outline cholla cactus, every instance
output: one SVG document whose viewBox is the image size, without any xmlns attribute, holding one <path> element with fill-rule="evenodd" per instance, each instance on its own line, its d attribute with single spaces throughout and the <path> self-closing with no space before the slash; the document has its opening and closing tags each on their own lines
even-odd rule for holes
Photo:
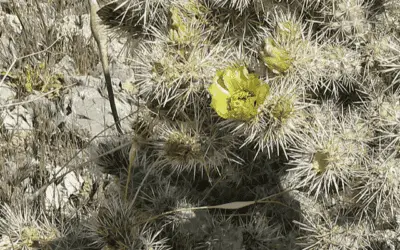
<svg viewBox="0 0 400 250">
<path fill-rule="evenodd" d="M 324 214 L 317 215 L 314 215 L 314 218 L 309 218 L 303 223 L 298 223 L 301 229 L 308 235 L 300 238 L 302 249 L 366 249 L 370 248 L 372 244 L 369 239 L 370 234 L 370 227 L 365 223 L 359 223 L 343 222 L 343 224 L 339 224 L 339 216 L 335 218 L 330 218 Z"/>
<path fill-rule="evenodd" d="M 314 129 L 298 147 L 292 149 L 289 155 L 292 160 L 288 164 L 295 166 L 288 171 L 293 171 L 298 181 L 292 184 L 300 186 L 298 187 L 305 187 L 311 195 L 328 197 L 332 193 L 338 194 L 351 187 L 352 180 L 354 180 L 362 169 L 368 153 L 368 148 L 364 141 L 351 139 L 345 131 L 347 124 L 340 124 L 334 115 L 327 122 L 319 121 Z M 325 116 L 329 113 L 324 112 Z"/>
<path fill-rule="evenodd" d="M 223 67 L 227 64 L 228 54 L 221 45 L 204 45 L 203 42 L 208 42 L 202 35 L 188 47 L 180 48 L 170 44 L 170 38 L 163 37 L 158 41 L 140 45 L 140 49 L 138 51 L 136 68 L 140 94 L 145 100 L 156 101 L 158 105 L 163 106 L 171 107 L 170 112 L 175 114 L 188 106 L 192 106 L 197 104 L 202 101 L 202 97 L 206 90 L 208 81 L 213 78 L 216 67 L 215 62 L 219 64 L 217 67 Z M 177 33 L 174 33 L 173 39 L 177 39 Z M 184 41 L 182 39 L 178 44 Z"/>
<path fill-rule="evenodd" d="M 281 230 L 280 226 L 274 223 L 271 219 L 260 213 L 254 213 L 247 221 L 243 220 L 242 225 L 244 231 L 243 244 L 248 249 L 262 249 L 269 248 L 272 244 L 278 248 L 283 247 L 279 245 L 283 242 Z"/>
<path fill-rule="evenodd" d="M 203 118 L 199 118 L 197 122 L 185 123 L 182 122 L 178 125 L 166 125 L 159 130 L 157 134 L 158 140 L 153 143 L 152 148 L 156 158 L 151 166 L 158 170 L 169 167 L 172 171 L 183 172 L 181 171 L 203 172 L 208 173 L 211 171 L 215 171 L 224 166 L 224 162 L 234 162 L 238 159 L 234 152 L 235 148 L 238 144 L 236 139 L 231 134 L 225 134 L 218 130 L 219 126 L 211 122 L 210 127 L 203 126 L 205 122 L 210 122 Z"/>
<path fill-rule="evenodd" d="M 321 84 L 315 87 L 322 87 L 326 90 L 331 91 L 336 97 L 341 92 L 349 92 L 354 89 L 357 88 L 360 83 L 362 83 L 361 76 L 361 60 L 359 55 L 357 52 L 340 45 L 331 44 L 324 47 L 321 52 L 325 55 L 318 61 L 324 67 L 320 69 L 324 72 L 323 78 L 324 78 Z"/>
<path fill-rule="evenodd" d="M 136 40 L 138 46 L 131 46 L 138 114 L 132 125 L 132 134 L 99 142 L 91 154 L 98 157 L 95 162 L 98 168 L 109 177 L 101 204 L 97 204 L 93 194 L 89 205 L 80 208 L 76 220 L 80 228 L 69 233 L 71 240 L 79 243 L 69 243 L 65 234 L 42 218 L 41 222 L 33 222 L 33 214 L 28 219 L 4 205 L 0 215 L 0 234 L 16 247 L 32 247 L 37 239 L 51 239 L 55 249 L 85 244 L 93 249 L 249 249 L 253 250 L 276 249 L 379 249 L 379 242 L 393 242 L 399 245 L 400 191 L 400 78 L 399 5 L 397 1 L 343 0 L 118 0 L 107 2 L 98 13 L 104 23 L 117 33 Z M 0 175 L 1 186 L 12 186 L 9 181 Z M 0 171 L 7 175 L 5 168 Z"/>
<path fill-rule="evenodd" d="M 282 149 L 285 154 L 285 149 L 292 144 L 296 144 L 301 137 L 301 131 L 306 122 L 307 112 L 305 108 L 309 105 L 300 99 L 301 89 L 296 87 L 289 82 L 282 81 L 278 81 L 270 88 L 268 86 L 268 94 L 264 97 L 261 103 L 257 100 L 253 105 L 249 106 L 253 109 L 252 112 L 246 111 L 249 117 L 244 120 L 235 120 L 229 119 L 223 122 L 235 135 L 246 136 L 241 146 L 255 144 L 258 152 L 266 150 L 269 156 L 275 151 L 278 155 Z M 262 91 L 257 92 L 264 95 Z"/>
<path fill-rule="evenodd" d="M 125 202 L 119 197 L 115 196 L 101 207 L 98 212 L 93 215 L 86 224 L 87 229 L 85 234 L 87 238 L 91 240 L 91 244 L 94 248 L 109 249 L 144 249 L 148 250 L 153 249 L 170 249 L 166 243 L 167 240 L 159 237 L 159 233 L 152 234 L 150 230 L 142 228 L 141 229 L 139 221 L 145 218 L 142 213 L 133 208 L 132 203 Z"/>
<path fill-rule="evenodd" d="M 300 18 L 297 18 L 288 11 L 282 10 L 276 10 L 269 18 L 268 22 L 272 28 L 271 30 L 265 29 L 259 35 L 263 40 L 262 47 L 260 54 L 262 60 L 267 68 L 275 74 L 281 74 L 286 73 L 291 68 L 298 68 L 304 60 L 308 60 L 304 57 L 304 53 L 310 45 L 309 43 L 311 37 L 307 37 L 307 29 L 306 25 L 302 23 Z M 303 56 L 298 56 L 300 52 Z"/>
<path fill-rule="evenodd" d="M 223 7 L 227 7 L 241 11 L 243 11 L 250 8 L 248 7 L 250 7 L 254 8 L 257 12 L 261 12 L 266 10 L 265 9 L 269 3 L 267 2 L 269 1 L 259 0 L 231 0 L 233 1 L 225 0 L 210 0 L 209 2 L 217 6 Z"/>
<path fill-rule="evenodd" d="M 155 0 L 148 1 L 144 0 L 123 1 L 117 0 L 115 1 L 111 1 L 98 11 L 98 15 L 107 26 L 118 31 L 118 33 L 127 36 L 135 36 L 142 35 L 152 26 L 166 21 L 167 17 L 167 11 L 171 1 Z"/>
<path fill-rule="evenodd" d="M 400 185 L 398 175 L 399 175 L 398 164 L 398 159 L 393 155 L 387 156 L 381 152 L 374 158 L 369 159 L 367 172 L 362 178 L 360 186 L 356 188 L 355 198 L 360 205 L 362 213 L 369 213 L 378 218 L 383 219 L 387 217 L 393 217 L 397 213 L 400 202 L 398 192 Z"/>
<path fill-rule="evenodd" d="M 367 21 L 369 4 L 362 0 L 338 0 L 340 1 L 330 0 L 317 1 L 311 0 L 305 0 L 305 11 L 315 16 L 313 22 L 317 23 L 321 28 L 323 33 L 327 36 L 343 42 L 358 43 L 365 39 L 371 24 Z"/>
<path fill-rule="evenodd" d="M 271 38 L 267 38 L 264 42 L 264 47 L 262 51 L 262 58 L 265 64 L 273 73 L 280 74 L 285 72 L 289 69 L 293 62 L 293 58 L 290 55 L 288 51 L 281 47 L 273 40 Z"/>
<path fill-rule="evenodd" d="M 50 242 L 60 236 L 60 233 L 56 225 L 45 216 L 42 216 L 29 205 L 31 204 L 23 203 L 12 207 L 7 205 L 1 206 L 0 211 L 2 215 L 0 219 L 0 233 L 8 243 L 5 249 L 25 249 L 35 247 L 45 247 L 49 241 Z"/>
<path fill-rule="evenodd" d="M 369 104 L 365 107 L 369 114 L 365 119 L 368 119 L 372 126 L 380 149 L 385 152 L 393 153 L 399 155 L 400 135 L 399 125 L 400 123 L 400 96 L 398 90 L 394 92 L 389 90 L 387 91 L 383 91 L 378 89 L 373 96 L 374 97 Z"/>
</svg>

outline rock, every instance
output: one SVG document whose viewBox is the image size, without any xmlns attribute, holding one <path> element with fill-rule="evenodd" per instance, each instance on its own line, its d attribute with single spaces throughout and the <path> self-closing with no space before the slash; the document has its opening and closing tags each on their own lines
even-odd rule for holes
<svg viewBox="0 0 400 250">
<path fill-rule="evenodd" d="M 128 81 L 134 81 L 134 72 L 132 68 L 132 67 L 120 62 L 114 62 L 109 64 L 111 78 L 117 79 L 122 83 L 124 83 Z M 100 62 L 99 62 L 96 67 L 93 73 L 94 75 L 95 76 L 101 78 L 103 82 L 104 80 L 104 75 L 102 66 Z"/>
<path fill-rule="evenodd" d="M 22 31 L 22 26 L 20 22 L 18 17 L 16 15 L 6 14 L 2 19 L 1 25 L 9 34 L 20 35 Z"/>
<path fill-rule="evenodd" d="M 118 78 L 112 77 L 111 79 L 111 83 L 113 87 L 115 93 L 115 91 L 118 91 L 118 93 L 121 89 L 122 83 L 120 79 Z M 106 81 L 102 81 L 105 83 L 101 86 L 104 87 L 102 86 L 106 87 L 105 82 Z M 105 94 L 107 95 L 103 95 L 106 97 L 108 97 L 108 94 Z"/>
<path fill-rule="evenodd" d="M 81 34 L 87 41 L 92 37 L 90 23 L 90 16 L 89 14 L 85 14 L 80 16 L 81 26 L 82 27 L 80 33 L 81 31 Z"/>
<path fill-rule="evenodd" d="M 25 108 L 19 105 L 16 105 L 12 111 L 8 110 L 5 110 L 3 118 L 3 125 L 6 130 L 8 130 L 16 132 L 23 132 L 27 130 L 31 130 L 32 128 L 32 117 L 29 111 Z"/>
<path fill-rule="evenodd" d="M 18 19 L 16 15 L 5 14 L 0 11 L 0 45 L 1 49 L 0 53 L 2 60 L 0 60 L 0 69 L 6 69 L 17 56 L 16 44 L 14 37 L 20 35 L 22 31 L 22 26 Z"/>
<path fill-rule="evenodd" d="M 64 205 L 68 204 L 71 197 L 78 195 L 81 189 L 81 187 L 84 181 L 82 177 L 74 172 L 70 172 L 64 176 L 62 182 L 57 185 L 54 183 L 47 188 L 45 194 L 46 192 L 46 198 L 45 203 L 46 209 L 54 208 L 57 209 L 61 208 Z M 56 167 L 48 166 L 47 168 L 50 172 L 53 177 L 59 170 L 60 172 L 61 167 Z M 66 173 L 67 169 L 63 169 L 59 174 L 60 175 Z"/>
<path fill-rule="evenodd" d="M 62 74 L 65 76 L 74 75 L 75 73 L 75 63 L 73 59 L 70 56 L 66 55 L 54 66 L 53 72 L 56 74 Z"/>
<path fill-rule="evenodd" d="M 110 73 L 113 87 L 115 92 L 119 92 L 118 96 L 122 97 L 123 93 L 126 95 L 133 95 L 137 93 L 136 87 L 134 84 L 135 80 L 133 68 L 121 63 L 116 62 L 116 63 L 110 65 Z M 104 77 L 102 70 L 101 65 L 98 65 L 96 70 L 95 75 L 99 75 L 101 81 L 99 85 L 98 85 L 101 90 L 102 95 L 107 98 L 108 94 L 106 89 Z M 127 103 L 131 98 L 124 97 L 124 98 Z"/>
<path fill-rule="evenodd" d="M 55 30 L 57 30 L 57 38 L 64 36 L 68 39 L 70 39 L 75 36 L 83 36 L 86 42 L 87 41 L 89 40 L 91 36 L 90 23 L 90 19 L 89 14 L 79 16 L 77 15 L 71 15 L 65 16 L 61 22 L 57 24 Z"/>
<path fill-rule="evenodd" d="M 14 99 L 15 94 L 16 94 L 14 90 L 10 87 L 4 84 L 0 86 L 0 107 L 1 109 L 1 105 L 8 103 L 8 101 Z M 1 77 L 0 80 L 1 82 Z"/>
<path fill-rule="evenodd" d="M 79 86 L 84 86 L 89 87 L 96 88 L 100 87 L 102 83 L 101 79 L 89 75 L 87 76 L 80 76 L 72 75 L 70 76 L 66 76 L 64 77 L 65 81 L 69 84 L 73 84 L 75 83 Z"/>
<path fill-rule="evenodd" d="M 129 66 L 122 63 L 117 62 L 111 65 L 110 66 L 110 73 L 112 78 L 117 78 L 122 82 L 120 83 L 133 82 L 134 80 L 134 72 L 132 68 L 132 67 Z"/>
<path fill-rule="evenodd" d="M 0 70 L 6 70 L 12 62 L 15 57 L 16 59 L 17 55 L 16 44 L 12 38 L 6 35 L 2 35 L 1 37 L 0 35 L 0 47 L 5 49 L 0 50 L 1 58 L 7 59 L 5 60 L 0 60 Z"/>
<path fill-rule="evenodd" d="M 68 100 L 70 112 L 67 118 L 67 125 L 74 127 L 78 127 L 87 131 L 91 137 L 100 134 L 109 133 L 110 130 L 102 131 L 113 124 L 114 122 L 111 112 L 109 101 L 100 94 L 97 88 L 85 86 L 79 86 L 74 88 L 68 96 Z M 130 114 L 133 113 L 133 107 L 126 103 L 121 101 L 116 98 L 116 105 L 120 119 L 121 119 Z M 129 119 L 124 119 L 121 123 L 123 129 L 129 129 Z"/>
<path fill-rule="evenodd" d="M 38 99 L 37 95 L 30 95 L 27 99 L 27 101 L 31 100 L 29 106 L 32 116 L 32 122 L 35 127 L 34 128 L 39 130 L 45 133 L 49 136 L 59 133 L 58 127 L 63 123 L 65 119 L 65 115 L 63 111 L 63 106 L 61 103 L 49 100 L 50 99 L 42 98 Z"/>
</svg>

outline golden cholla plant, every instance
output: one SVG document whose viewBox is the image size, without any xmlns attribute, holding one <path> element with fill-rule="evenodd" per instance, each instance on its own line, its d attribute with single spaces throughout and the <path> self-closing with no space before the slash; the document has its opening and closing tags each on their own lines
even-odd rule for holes
<svg viewBox="0 0 400 250">
<path fill-rule="evenodd" d="M 23 164 L 16 160 L 18 150 L 6 149 L 7 155 L 0 155 L 0 203 L 7 203 L 0 206 L 0 249 L 52 249 L 225 250 L 279 250 L 400 249 L 399 230 L 400 204 L 400 1 L 394 0 L 101 0 L 97 14 L 107 28 L 103 38 L 109 40 L 110 67 L 119 111 L 127 114 L 123 135 L 102 134 L 91 140 L 81 140 L 73 151 L 76 157 L 67 162 L 58 156 L 51 159 L 45 143 L 55 146 L 60 130 L 67 138 L 74 138 L 66 118 L 83 98 L 97 95 L 97 85 L 84 95 L 85 84 L 57 92 L 64 81 L 76 81 L 73 70 L 63 79 L 52 75 L 51 64 L 27 67 L 16 94 L 18 98 L 53 91 L 59 98 L 50 99 L 57 120 L 45 140 L 37 139 L 20 141 L 12 140 L 14 132 L 8 129 L 14 118 L 29 123 L 29 111 L 33 98 L 3 105 L 3 85 L 13 85 L 18 77 L 6 77 L 9 65 L 1 70 L 0 83 L 0 140 L 5 149 L 16 143 L 25 154 Z M 36 1 L 24 7 L 22 1 L 0 2 L 0 32 L 5 52 L 15 50 L 7 43 L 29 37 L 29 28 L 36 22 L 38 27 L 31 32 L 45 31 L 37 43 L 44 49 L 55 41 L 53 21 L 66 15 L 77 1 Z M 44 60 L 60 54 L 56 44 L 40 53 L 15 53 L 16 64 Z M 79 13 L 63 18 L 62 23 L 78 19 L 83 31 L 87 28 L 86 6 L 80 5 Z M 22 20 L 20 36 L 4 39 L 24 16 L 34 16 L 31 23 Z M 51 199 L 63 204 L 59 209 L 49 209 L 46 205 Z M 8 59 L 12 61 L 14 57 L 5 55 L 0 51 L 0 67 Z M 52 173 L 53 164 L 60 165 L 60 172 Z M 21 201 L 32 201 L 21 210 L 16 204 L 26 204 Z M 117 78 L 126 78 L 130 77 L 119 86 Z M 124 55 L 113 53 L 122 46 Z M 64 94 L 80 98 L 64 98 Z M 135 91 L 127 91 L 127 84 Z"/>
</svg>

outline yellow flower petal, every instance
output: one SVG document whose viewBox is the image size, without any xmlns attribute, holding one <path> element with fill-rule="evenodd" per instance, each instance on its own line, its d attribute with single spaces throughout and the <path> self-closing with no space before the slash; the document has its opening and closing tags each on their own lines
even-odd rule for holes
<svg viewBox="0 0 400 250">
<path fill-rule="evenodd" d="M 212 101 L 211 106 L 218 114 L 220 116 L 225 119 L 228 118 L 228 112 L 229 114 L 228 107 L 228 100 L 230 96 L 230 93 L 220 85 L 217 83 L 213 83 L 209 88 L 209 93 L 210 93 L 212 97 Z"/>
</svg>

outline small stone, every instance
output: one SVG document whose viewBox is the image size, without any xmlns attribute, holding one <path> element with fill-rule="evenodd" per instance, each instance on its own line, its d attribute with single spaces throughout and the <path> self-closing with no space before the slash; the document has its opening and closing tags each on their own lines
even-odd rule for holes
<svg viewBox="0 0 400 250">
<path fill-rule="evenodd" d="M 53 72 L 56 74 L 63 74 L 64 76 L 68 76 L 76 74 L 75 73 L 75 63 L 73 59 L 67 55 L 66 54 L 54 67 L 54 68 Z"/>
<path fill-rule="evenodd" d="M 31 130 L 32 128 L 32 117 L 28 110 L 21 106 L 16 106 L 15 110 L 5 112 L 5 116 L 3 118 L 3 125 L 6 130 L 14 131 L 19 132 L 23 132 L 27 130 Z"/>
<path fill-rule="evenodd" d="M 14 99 L 16 93 L 15 92 L 12 88 L 4 84 L 0 86 L 0 106 L 5 104 L 9 102 L 9 101 Z M 1 77 L 0 80 L 1 82 Z"/>
<path fill-rule="evenodd" d="M 18 17 L 16 15 L 6 14 L 3 20 L 3 24 L 2 25 L 6 30 L 12 34 L 21 34 L 22 30 L 22 26 L 20 22 Z"/>
<path fill-rule="evenodd" d="M 82 177 L 74 172 L 70 172 L 64 176 L 62 182 L 57 185 L 53 183 L 53 184 L 49 186 L 46 190 L 46 205 L 46 209 L 53 208 L 59 209 L 62 204 L 68 204 L 68 201 L 71 196 L 79 194 L 81 187 L 84 181 Z M 62 168 L 58 167 L 52 167 L 48 166 L 47 168 L 52 170 L 52 174 L 56 174 Z M 60 175 L 66 173 L 67 169 L 63 169 L 59 174 Z"/>
</svg>

